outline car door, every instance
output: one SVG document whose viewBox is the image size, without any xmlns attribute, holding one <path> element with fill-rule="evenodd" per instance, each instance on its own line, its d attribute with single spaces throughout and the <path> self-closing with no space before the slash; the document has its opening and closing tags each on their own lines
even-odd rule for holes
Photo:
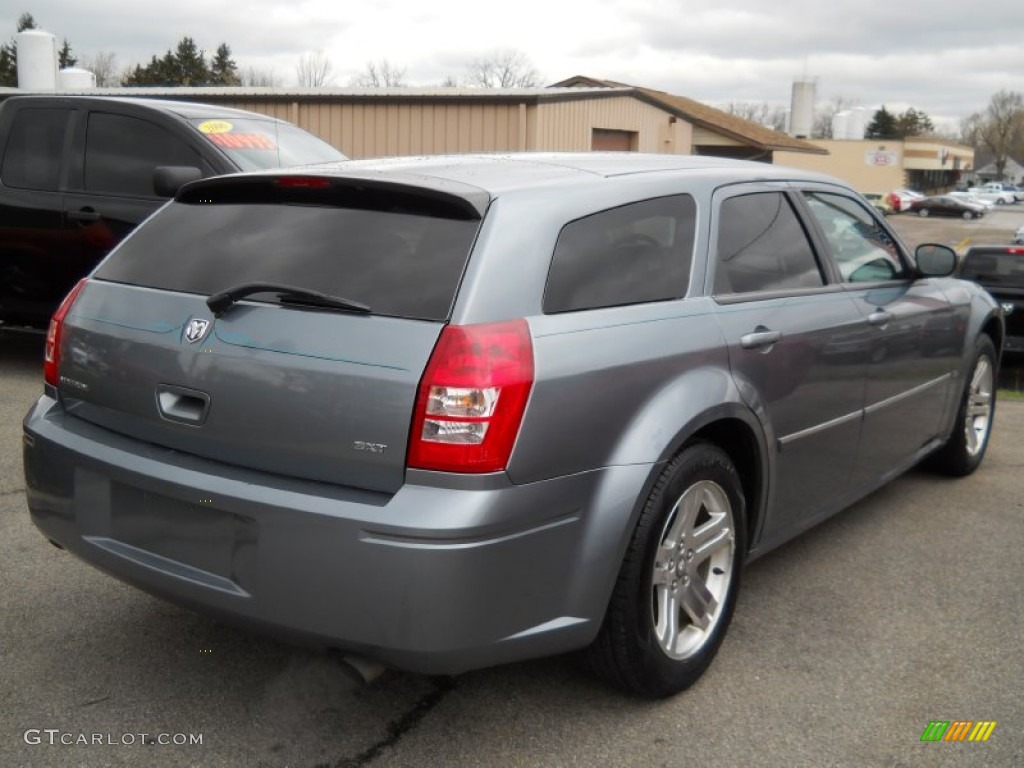
<svg viewBox="0 0 1024 768">
<path fill-rule="evenodd" d="M 936 279 L 917 279 L 907 254 L 882 222 L 855 197 L 832 189 L 806 189 L 801 196 L 819 227 L 848 293 L 871 328 L 871 355 L 866 377 L 864 422 L 855 484 L 869 483 L 898 467 L 905 468 L 907 460 L 938 436 L 954 394 L 958 354 L 963 348 L 967 307 L 955 311 Z"/>
<path fill-rule="evenodd" d="M 0 321 L 16 325 L 45 326 L 53 309 L 62 297 L 65 276 L 76 274 L 76 264 L 67 257 L 62 222 L 63 194 L 60 190 L 62 174 L 66 171 L 62 163 L 68 141 L 71 109 L 51 106 L 16 107 L 12 104 L 0 129 L 0 136 L 4 137 L 0 160 L 0 180 L 4 189 L 0 206 Z"/>
<path fill-rule="evenodd" d="M 763 422 L 773 460 L 769 472 L 769 506 L 763 529 L 765 544 L 834 511 L 850 484 L 860 432 L 865 370 L 871 346 L 866 324 L 852 297 L 830 274 L 798 214 L 796 202 L 785 184 L 732 185 L 717 191 L 713 204 L 718 224 L 712 228 L 710 291 L 716 303 L 716 313 L 728 344 L 731 370 L 745 399 Z"/>
</svg>

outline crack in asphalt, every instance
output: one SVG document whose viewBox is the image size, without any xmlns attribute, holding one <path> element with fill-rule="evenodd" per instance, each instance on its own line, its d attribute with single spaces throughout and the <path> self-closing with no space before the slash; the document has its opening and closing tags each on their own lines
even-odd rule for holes
<svg viewBox="0 0 1024 768">
<path fill-rule="evenodd" d="M 9 491 L 0 491 L 0 499 L 7 496 L 21 494 L 26 492 L 26 488 L 20 488 L 16 489 L 13 489 Z"/>
<path fill-rule="evenodd" d="M 434 680 L 435 689 L 420 698 L 412 708 L 387 725 L 387 735 L 382 739 L 354 757 L 345 758 L 333 764 L 323 763 L 315 768 L 361 768 L 368 765 L 382 754 L 384 750 L 397 744 L 405 735 L 411 731 L 457 687 L 457 680 L 453 677 L 441 677 Z"/>
</svg>

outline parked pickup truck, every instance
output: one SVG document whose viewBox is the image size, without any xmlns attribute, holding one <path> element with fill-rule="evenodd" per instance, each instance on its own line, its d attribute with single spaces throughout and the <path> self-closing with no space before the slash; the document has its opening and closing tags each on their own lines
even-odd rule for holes
<svg viewBox="0 0 1024 768">
<path fill-rule="evenodd" d="M 1024 247 L 1012 245 L 975 245 L 968 248 L 961 261 L 959 276 L 964 279 L 974 281 L 986 289 L 1001 306 L 1005 321 L 1005 331 L 1004 354 L 1024 354 Z"/>
<path fill-rule="evenodd" d="M 62 96 L 12 96 L 0 104 L 0 328 L 43 330 L 64 295 L 133 229 L 189 181 L 220 174 L 340 160 L 346 157 L 323 141 L 289 123 L 255 113 L 205 104 L 134 98 Z"/>
<path fill-rule="evenodd" d="M 1004 182 L 990 182 L 982 186 L 982 189 L 989 192 L 1008 192 L 1013 194 L 1016 201 L 1024 200 L 1024 190 L 1015 184 Z"/>
<path fill-rule="evenodd" d="M 1017 203 L 1017 198 L 1014 192 L 997 189 L 990 189 L 990 184 L 983 187 L 970 187 L 968 191 L 983 200 L 991 201 L 997 205 L 1012 204 Z"/>
</svg>

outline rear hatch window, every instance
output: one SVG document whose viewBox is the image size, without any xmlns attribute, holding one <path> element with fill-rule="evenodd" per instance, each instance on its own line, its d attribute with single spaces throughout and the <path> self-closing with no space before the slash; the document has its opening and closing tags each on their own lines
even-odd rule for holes
<svg viewBox="0 0 1024 768">
<path fill-rule="evenodd" d="M 479 222 L 463 207 L 405 192 L 345 187 L 331 189 L 281 188 L 265 183 L 189 191 L 145 224 L 103 263 L 96 276 L 102 280 L 207 296 L 244 283 L 261 282 L 282 283 L 333 295 L 368 305 L 372 314 L 431 320 L 447 319 Z"/>
<path fill-rule="evenodd" d="M 195 119 L 190 121 L 194 127 L 206 140 L 226 153 L 242 171 L 251 171 L 346 160 L 346 156 L 330 145 L 309 133 L 290 124 L 271 120 L 237 119 L 232 117 Z"/>
</svg>

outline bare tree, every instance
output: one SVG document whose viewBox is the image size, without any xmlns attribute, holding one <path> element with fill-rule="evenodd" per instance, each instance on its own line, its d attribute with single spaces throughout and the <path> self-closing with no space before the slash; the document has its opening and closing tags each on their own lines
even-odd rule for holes
<svg viewBox="0 0 1024 768">
<path fill-rule="evenodd" d="M 815 119 L 812 131 L 812 138 L 833 139 L 832 124 L 832 118 L 838 113 L 860 105 L 860 100 L 842 96 L 838 96 L 832 99 L 816 111 Z"/>
<path fill-rule="evenodd" d="M 238 74 L 242 87 L 276 87 L 281 85 L 277 76 L 271 69 L 263 70 L 250 66 L 242 70 Z"/>
<path fill-rule="evenodd" d="M 1019 92 L 1002 90 L 992 96 L 989 104 L 984 112 L 974 114 L 964 120 L 961 125 L 965 140 L 977 147 L 983 147 L 989 150 L 992 154 L 998 178 L 1003 178 L 1006 163 L 1013 153 L 1020 153 L 1024 148 L 1024 98 Z"/>
<path fill-rule="evenodd" d="M 92 72 L 96 78 L 96 87 L 115 87 L 119 85 L 121 80 L 121 74 L 116 63 L 116 57 L 113 52 L 102 51 L 90 56 L 83 56 L 80 63 L 81 67 Z"/>
<path fill-rule="evenodd" d="M 321 49 L 303 55 L 296 67 L 299 85 L 306 87 L 321 87 L 330 83 L 332 77 L 333 65 Z"/>
<path fill-rule="evenodd" d="M 458 78 L 448 73 L 443 80 L 440 87 L 449 87 L 453 88 L 459 86 Z"/>
<path fill-rule="evenodd" d="M 724 111 L 728 113 L 770 128 L 779 131 L 785 130 L 786 115 L 784 107 L 764 102 L 729 102 Z"/>
<path fill-rule="evenodd" d="M 386 59 L 382 59 L 376 62 L 369 61 L 361 73 L 351 78 L 350 85 L 369 88 L 396 87 L 402 87 L 406 85 L 405 79 L 406 69 L 392 64 Z"/>
<path fill-rule="evenodd" d="M 498 49 L 486 56 L 473 60 L 466 74 L 466 80 L 469 85 L 479 87 L 514 88 L 539 86 L 540 76 L 530 60 L 523 52 L 512 49 Z"/>
</svg>

